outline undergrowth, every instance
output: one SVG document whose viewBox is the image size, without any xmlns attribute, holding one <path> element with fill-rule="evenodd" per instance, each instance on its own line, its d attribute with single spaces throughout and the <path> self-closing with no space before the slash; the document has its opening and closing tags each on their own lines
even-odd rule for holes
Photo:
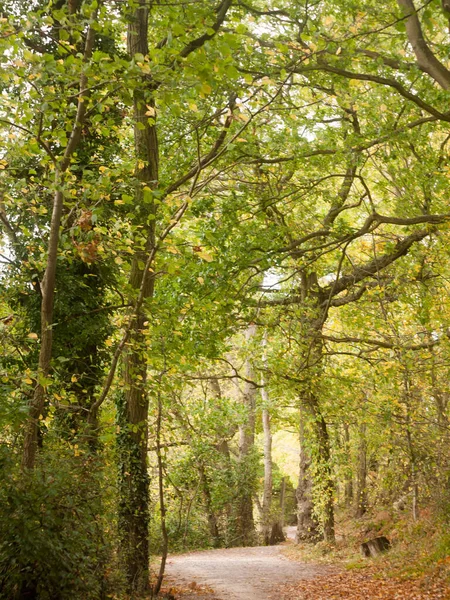
<svg viewBox="0 0 450 600">
<path fill-rule="evenodd" d="M 301 561 L 335 565 L 346 570 L 362 570 L 376 577 L 407 579 L 421 578 L 434 580 L 438 578 L 450 585 L 450 529 L 447 515 L 435 512 L 430 508 L 422 510 L 416 522 L 409 515 L 383 511 L 366 515 L 362 518 L 356 519 L 348 512 L 338 513 L 336 524 L 336 545 L 320 542 L 314 545 L 305 543 L 298 545 L 290 544 L 285 547 L 284 552 L 290 558 Z M 361 555 L 360 546 L 362 542 L 381 535 L 385 536 L 392 542 L 391 550 L 374 558 L 366 558 Z"/>
</svg>

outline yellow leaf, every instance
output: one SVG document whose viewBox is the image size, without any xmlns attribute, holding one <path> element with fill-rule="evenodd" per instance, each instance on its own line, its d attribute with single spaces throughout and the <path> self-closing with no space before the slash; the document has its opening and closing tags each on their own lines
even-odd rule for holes
<svg viewBox="0 0 450 600">
<path fill-rule="evenodd" d="M 210 254 L 204 251 L 200 252 L 198 252 L 197 255 L 204 260 L 208 262 L 211 262 L 215 259 Z"/>
<path fill-rule="evenodd" d="M 72 383 L 74 383 L 78 381 L 78 378 L 74 375 L 72 375 L 71 380 Z"/>
<path fill-rule="evenodd" d="M 189 107 L 193 112 L 198 112 L 198 108 L 196 104 L 195 103 L 191 103 L 190 102 Z"/>
<path fill-rule="evenodd" d="M 197 277 L 197 281 L 201 284 L 204 284 L 204 278 L 202 277 Z"/>
<path fill-rule="evenodd" d="M 34 339 L 34 340 L 38 339 L 38 335 L 35 333 L 30 333 L 26 336 L 30 339 Z"/>
<path fill-rule="evenodd" d="M 33 384 L 33 380 L 29 379 L 31 378 L 26 378 L 25 380 L 24 378 L 24 383 L 29 384 L 27 385 L 31 385 Z"/>
</svg>

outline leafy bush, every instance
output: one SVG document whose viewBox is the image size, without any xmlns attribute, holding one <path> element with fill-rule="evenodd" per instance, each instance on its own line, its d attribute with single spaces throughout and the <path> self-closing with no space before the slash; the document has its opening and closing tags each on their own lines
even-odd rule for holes
<svg viewBox="0 0 450 600">
<path fill-rule="evenodd" d="M 95 600 L 105 597 L 106 581 L 105 575 L 109 554 L 104 535 L 104 523 L 99 516 L 101 507 L 98 481 L 90 474 L 94 471 L 91 459 L 74 458 L 66 455 L 63 459 L 46 459 L 46 469 L 38 466 L 33 473 L 25 474 L 18 469 L 7 449 L 0 446 L 0 475 L 2 482 L 0 490 L 0 599 L 30 598 L 37 597 L 41 600 L 67 600 L 77 598 Z"/>
</svg>

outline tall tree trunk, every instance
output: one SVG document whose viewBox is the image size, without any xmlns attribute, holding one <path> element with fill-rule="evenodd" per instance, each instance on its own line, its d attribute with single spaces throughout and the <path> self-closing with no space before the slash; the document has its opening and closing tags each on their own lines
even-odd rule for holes
<svg viewBox="0 0 450 600">
<path fill-rule="evenodd" d="M 120 554 L 129 592 L 145 592 L 149 587 L 149 545 L 148 536 L 149 514 L 149 481 L 147 465 L 148 430 L 148 398 L 146 389 L 147 373 L 144 332 L 147 320 L 144 309 L 139 309 L 134 316 L 128 344 L 123 354 L 124 395 L 119 411 L 120 437 L 118 445 L 120 466 L 119 475 L 119 522 Z M 138 224 L 145 227 L 146 235 L 145 249 L 135 253 L 131 266 L 130 287 L 137 292 L 142 289 L 144 299 L 153 296 L 153 278 L 142 272 L 142 265 L 155 247 L 155 206 L 152 200 L 151 190 L 156 187 L 158 180 L 158 149 L 156 127 L 148 122 L 148 106 L 153 106 L 151 77 L 143 75 L 139 86 L 135 89 L 133 98 L 136 171 L 135 205 L 141 208 Z M 141 0 L 129 20 L 127 42 L 129 55 L 133 57 L 137 53 L 148 56 L 148 34 L 149 4 Z"/>
<path fill-rule="evenodd" d="M 240 545 L 247 546 L 255 544 L 255 528 L 253 514 L 253 495 L 256 475 L 253 462 L 256 416 L 256 388 L 251 381 L 246 381 L 243 394 L 243 402 L 246 413 L 246 422 L 240 427 L 239 436 L 239 470 L 240 474 L 237 493 L 236 513 L 235 518 L 237 539 Z M 251 358 L 246 359 L 245 376 L 247 380 L 254 380 L 254 372 Z M 251 324 L 246 331 L 246 339 L 249 343 L 256 333 L 256 325 Z"/>
<path fill-rule="evenodd" d="M 208 527 L 211 539 L 215 548 L 219 548 L 221 545 L 221 538 L 220 536 L 217 518 L 213 508 L 211 493 L 209 483 L 204 465 L 200 463 L 199 467 L 200 483 L 204 500 L 208 524 Z"/>
<path fill-rule="evenodd" d="M 226 525 L 222 531 L 222 538 L 225 545 L 228 546 L 234 544 L 233 538 L 235 529 L 234 524 L 234 503 L 232 499 L 225 505 Z M 232 488 L 233 476 L 233 466 L 231 458 L 231 454 L 227 440 L 222 440 L 216 447 L 217 451 L 222 453 L 225 464 L 224 469 L 226 473 L 228 482 L 230 489 Z"/>
<path fill-rule="evenodd" d="M 270 420 L 270 414 L 268 409 L 264 407 L 262 415 L 264 438 L 264 484 L 262 510 L 262 515 L 261 532 L 264 544 L 268 545 L 270 540 L 271 522 L 272 488 L 272 438 Z M 264 395 L 267 393 L 263 387 L 262 393 L 264 402 Z"/>
<path fill-rule="evenodd" d="M 366 431 L 365 416 L 363 416 L 363 420 L 361 423 L 359 432 L 360 436 L 358 452 L 358 457 L 357 480 L 355 516 L 359 518 L 365 514 L 368 506 L 367 489 L 367 450 Z"/>
<path fill-rule="evenodd" d="M 322 375 L 323 352 L 322 329 L 326 319 L 328 310 L 319 290 L 317 275 L 313 273 L 308 274 L 303 271 L 301 285 L 302 300 L 309 303 L 309 314 L 304 323 L 304 331 L 306 346 L 303 357 L 305 377 L 305 382 L 301 397 L 302 408 L 312 416 L 313 435 L 316 446 L 316 470 L 318 474 L 317 480 L 313 482 L 309 471 L 311 464 L 311 458 L 305 450 L 305 441 L 304 414 L 301 412 L 300 425 L 301 451 L 300 458 L 300 472 L 299 485 L 297 489 L 298 519 L 297 539 L 317 539 L 317 530 L 314 523 L 312 491 L 314 483 L 320 490 L 323 500 L 320 518 L 324 539 L 333 544 L 335 540 L 334 523 L 334 483 L 330 461 L 331 457 L 330 443 L 327 425 L 321 410 L 320 403 L 314 388 L 314 375 Z"/>
<path fill-rule="evenodd" d="M 41 305 L 41 343 L 38 362 L 37 381 L 30 407 L 28 420 L 25 427 L 22 458 L 22 467 L 26 469 L 34 469 L 38 445 L 38 423 L 43 411 L 45 403 L 46 385 L 45 381 L 50 373 L 53 342 L 53 318 L 57 260 L 61 222 L 64 206 L 64 176 L 70 164 L 73 155 L 79 145 L 86 114 L 87 97 L 89 93 L 89 86 L 84 70 L 80 77 L 77 110 L 70 137 L 62 157 L 58 162 L 48 147 L 47 150 L 54 162 L 55 170 L 54 183 L 55 189 L 47 250 L 47 258 L 44 276 L 40 286 L 42 296 Z M 84 49 L 83 61 L 87 63 L 91 59 L 95 37 L 95 27 L 90 26 L 87 33 Z M 93 15 L 94 22 L 97 15 L 95 11 Z"/>
<path fill-rule="evenodd" d="M 207 476 L 206 470 L 202 462 L 199 467 L 200 479 L 205 506 L 207 512 L 208 526 L 210 534 L 214 547 L 220 547 L 222 544 L 222 537 L 220 533 L 218 517 L 214 508 L 211 495 L 210 483 Z M 223 440 L 216 446 L 216 450 L 222 454 L 226 458 L 227 466 L 231 470 L 230 455 L 227 440 Z M 219 404 L 222 398 L 222 394 L 220 384 L 217 378 L 212 377 L 209 382 L 213 394 Z M 233 437 L 231 433 L 229 437 Z"/>
<path fill-rule="evenodd" d="M 438 433 L 437 440 L 436 463 L 437 467 L 436 471 L 437 477 L 440 482 L 440 488 L 448 486 L 450 469 L 449 468 L 449 455 L 448 450 L 450 439 L 450 432 L 448 412 L 449 398 L 449 394 L 442 389 L 438 379 L 439 369 L 435 350 L 432 346 L 430 350 L 431 354 L 431 373 L 432 395 L 434 399 L 436 408 Z M 430 341 L 433 335 L 429 331 L 428 337 Z"/>
<path fill-rule="evenodd" d="M 261 522 L 261 534 L 264 544 L 267 545 L 270 543 L 271 531 L 271 525 L 272 489 L 273 485 L 272 448 L 272 444 L 271 421 L 269 409 L 269 398 L 264 373 L 261 377 L 261 394 L 263 406 L 262 415 L 262 420 L 264 440 L 264 483 Z M 264 335 L 263 346 L 265 347 L 267 343 L 266 334 Z M 266 362 L 266 358 L 264 354 L 263 359 L 264 365 Z"/>
<path fill-rule="evenodd" d="M 296 490 L 297 510 L 297 522 L 296 543 L 304 541 L 314 542 L 320 539 L 319 524 L 316 516 L 314 512 L 314 507 L 312 495 L 313 487 L 312 477 L 310 473 L 311 461 L 310 453 L 307 447 L 305 432 L 305 418 L 304 409 L 300 408 L 300 426 L 299 430 L 300 438 L 299 482 Z"/>
<path fill-rule="evenodd" d="M 344 502 L 346 507 L 350 507 L 353 502 L 353 475 L 351 465 L 350 437 L 350 432 L 348 423 L 343 423 L 344 433 L 344 442 L 345 452 L 347 460 L 347 469 L 345 477 L 344 496 Z"/>
<path fill-rule="evenodd" d="M 38 423 L 43 411 L 45 402 L 45 391 L 46 387 L 43 380 L 49 376 L 52 351 L 53 333 L 52 328 L 54 304 L 54 292 L 56 277 L 57 254 L 59 242 L 59 233 L 63 209 L 63 193 L 60 189 L 55 193 L 48 246 L 47 265 L 41 285 L 42 300 L 41 305 L 41 343 L 38 364 L 38 380 L 30 407 L 28 420 L 25 431 L 22 458 L 22 468 L 34 469 L 38 444 Z M 62 186 L 62 175 L 57 172 L 55 179 L 56 186 Z"/>
<path fill-rule="evenodd" d="M 158 596 L 163 582 L 169 546 L 169 538 L 166 521 L 166 505 L 164 491 L 164 466 L 163 457 L 161 449 L 161 432 L 163 416 L 163 407 L 161 393 L 161 382 L 162 376 L 160 376 L 158 390 L 157 411 L 156 434 L 156 448 L 158 471 L 158 484 L 161 526 L 162 544 L 161 561 L 158 576 L 152 591 L 152 596 Z"/>
<path fill-rule="evenodd" d="M 322 479 L 321 485 L 324 497 L 323 508 L 323 533 L 325 542 L 335 543 L 334 499 L 334 483 L 332 473 L 331 462 L 330 442 L 327 424 L 322 414 L 316 416 L 318 420 L 317 428 L 319 440 L 320 466 L 321 470 L 319 475 Z"/>
<path fill-rule="evenodd" d="M 285 521 L 285 516 L 286 494 L 286 487 L 287 479 L 288 478 L 284 477 L 282 479 L 280 493 L 280 521 L 281 529 L 285 528 L 284 527 Z"/>
<path fill-rule="evenodd" d="M 417 521 L 418 517 L 419 495 L 419 488 L 417 462 L 416 452 L 414 447 L 412 427 L 411 406 L 412 397 L 410 379 L 408 370 L 405 367 L 404 378 L 404 395 L 405 415 L 406 435 L 410 466 L 410 482 L 412 494 L 412 516 L 414 521 Z"/>
</svg>

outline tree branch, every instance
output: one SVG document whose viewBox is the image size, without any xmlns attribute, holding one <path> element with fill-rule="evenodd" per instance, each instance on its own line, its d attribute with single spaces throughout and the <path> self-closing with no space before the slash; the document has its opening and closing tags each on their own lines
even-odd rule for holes
<svg viewBox="0 0 450 600">
<path fill-rule="evenodd" d="M 414 5 L 413 0 L 397 0 L 399 6 L 403 12 L 407 17 L 405 22 L 407 35 L 417 60 L 417 63 L 421 70 L 427 73 L 444 89 L 450 89 L 450 72 L 436 57 L 430 49 L 424 38 L 420 22 L 418 16 L 418 12 Z"/>
<path fill-rule="evenodd" d="M 316 66 L 306 67 L 294 70 L 295 73 L 302 75 L 310 71 L 323 71 L 333 73 L 349 79 L 364 81 L 369 81 L 390 87 L 394 89 L 402 96 L 415 104 L 427 112 L 440 120 L 450 122 L 450 112 L 442 113 L 416 95 L 410 92 L 400 83 L 396 80 L 376 75 L 361 73 L 357 73 L 333 66 L 324 62 L 320 62 Z"/>
<path fill-rule="evenodd" d="M 233 0 L 222 0 L 222 1 L 216 10 L 217 16 L 215 23 L 210 27 L 215 33 L 206 33 L 188 43 L 179 53 L 179 57 L 184 58 L 205 44 L 209 40 L 213 38 L 216 34 L 225 20 L 228 11 L 232 4 Z"/>
<path fill-rule="evenodd" d="M 355 267 L 351 273 L 344 275 L 328 286 L 322 289 L 323 294 L 331 298 L 348 289 L 355 284 L 375 274 L 384 269 L 401 257 L 407 254 L 411 246 L 430 235 L 431 231 L 427 229 L 417 231 L 406 237 L 399 240 L 396 245 L 394 251 L 385 254 L 365 264 Z"/>
<path fill-rule="evenodd" d="M 399 343 L 390 342 L 382 340 L 378 340 L 351 336 L 336 337 L 323 334 L 322 339 L 336 343 L 351 343 L 364 344 L 380 348 L 389 349 L 418 350 L 431 348 L 439 344 L 441 340 L 438 339 L 418 344 L 408 344 L 404 345 Z"/>
</svg>

